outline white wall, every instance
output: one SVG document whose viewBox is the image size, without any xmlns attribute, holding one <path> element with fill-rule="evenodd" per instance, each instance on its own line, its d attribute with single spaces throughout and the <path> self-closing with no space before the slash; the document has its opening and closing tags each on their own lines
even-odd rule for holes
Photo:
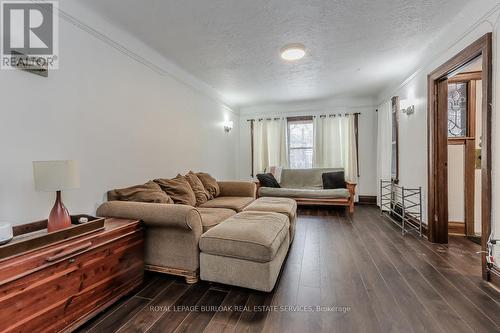
<svg viewBox="0 0 500 333">
<path fill-rule="evenodd" d="M 373 99 L 368 99 L 359 98 L 357 99 L 340 99 L 316 101 L 262 105 L 240 108 L 240 153 L 238 166 L 238 175 L 240 179 L 250 179 L 251 171 L 251 152 L 250 123 L 246 120 L 260 117 L 315 115 L 330 113 L 355 112 L 360 112 L 359 123 L 359 153 L 360 175 L 358 183 L 357 193 L 361 195 L 376 195 L 377 191 L 376 168 L 377 119 Z"/>
<path fill-rule="evenodd" d="M 494 32 L 494 54 L 493 59 L 495 74 L 494 83 L 500 75 L 498 63 L 498 54 L 500 50 L 498 42 L 500 6 L 498 1 L 491 0 L 475 1 L 470 2 L 461 14 L 456 19 L 452 21 L 448 28 L 434 40 L 430 42 L 426 58 L 422 60 L 420 67 L 401 84 L 395 87 L 388 87 L 377 97 L 378 105 L 397 95 L 415 105 L 415 113 L 411 115 L 400 114 L 400 133 L 404 133 L 400 138 L 400 183 L 405 186 L 423 186 L 424 215 L 423 220 L 427 222 L 427 75 L 440 65 L 445 62 L 461 50 L 488 32 Z M 497 163 L 500 152 L 500 131 L 495 130 L 498 126 L 496 112 L 500 107 L 497 96 L 500 96 L 500 85 L 496 84 L 494 88 L 493 129 L 493 220 L 496 226 L 497 237 L 500 237 L 500 219 L 498 215 L 500 184 L 497 177 Z"/>
<path fill-rule="evenodd" d="M 449 221 L 456 222 L 465 222 L 465 209 L 464 205 L 465 201 L 465 146 L 461 145 L 448 145 L 448 195 Z M 474 231 L 477 235 L 481 235 L 481 169 L 475 169 L 474 174 L 475 181 L 474 194 Z M 475 137 L 477 138 L 475 142 L 475 149 L 481 149 L 482 125 L 482 80 L 476 81 L 476 104 Z"/>
<path fill-rule="evenodd" d="M 0 97 L 2 104 L 0 111 L 0 221 L 22 223 L 47 217 L 54 201 L 54 193 L 38 193 L 33 190 L 32 160 L 79 159 L 81 172 L 81 189 L 63 193 L 64 201 L 71 213 L 94 213 L 96 208 L 104 199 L 105 190 L 144 182 L 155 177 L 171 177 L 191 170 L 206 170 L 221 179 L 235 179 L 239 136 L 237 125 L 229 134 L 224 133 L 222 123 L 227 118 L 239 123 L 239 116 L 219 102 L 215 93 L 130 36 L 100 20 L 96 15 L 81 8 L 74 1 L 60 2 L 62 9 L 109 37 L 95 36 L 62 19 L 60 23 L 60 70 L 50 71 L 48 79 L 17 70 L 0 71 Z M 112 46 L 111 40 L 127 47 L 136 54 L 126 55 L 121 47 Z M 151 63 L 143 64 L 145 59 Z"/>
<path fill-rule="evenodd" d="M 465 209 L 464 205 L 465 201 L 465 145 L 448 145 L 448 207 L 449 221 L 456 222 L 465 223 Z"/>
<path fill-rule="evenodd" d="M 475 169 L 475 173 L 474 202 L 475 205 L 474 210 L 474 230 L 475 234 L 480 235 L 482 231 L 482 223 L 481 208 L 482 186 L 482 173 L 481 169 Z M 478 80 L 476 83 L 476 133 L 475 149 L 481 149 L 482 127 L 482 81 Z"/>
</svg>

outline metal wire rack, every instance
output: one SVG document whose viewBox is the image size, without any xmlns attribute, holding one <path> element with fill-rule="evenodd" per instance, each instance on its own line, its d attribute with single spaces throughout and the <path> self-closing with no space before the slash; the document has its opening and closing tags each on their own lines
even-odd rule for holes
<svg viewBox="0 0 500 333">
<path fill-rule="evenodd" d="M 403 237 L 407 233 L 412 231 L 417 232 L 419 236 L 422 236 L 422 192 L 421 187 L 415 188 L 407 188 L 396 184 L 390 180 L 381 180 L 380 185 L 380 208 L 381 214 L 401 228 Z"/>
</svg>

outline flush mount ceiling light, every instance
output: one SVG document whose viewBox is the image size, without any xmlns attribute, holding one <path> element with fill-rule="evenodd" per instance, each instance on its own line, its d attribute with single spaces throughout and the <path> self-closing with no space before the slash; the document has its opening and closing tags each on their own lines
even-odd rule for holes
<svg viewBox="0 0 500 333">
<path fill-rule="evenodd" d="M 305 47 L 303 44 L 296 43 L 294 44 L 289 44 L 282 48 L 281 53 L 281 58 L 288 61 L 295 61 L 303 58 L 306 54 Z"/>
</svg>

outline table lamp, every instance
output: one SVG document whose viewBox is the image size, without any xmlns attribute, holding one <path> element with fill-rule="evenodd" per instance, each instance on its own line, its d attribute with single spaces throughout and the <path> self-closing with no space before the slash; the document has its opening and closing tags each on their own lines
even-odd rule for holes
<svg viewBox="0 0 500 333">
<path fill-rule="evenodd" d="M 56 192 L 56 200 L 48 219 L 48 232 L 50 232 L 66 228 L 71 226 L 71 219 L 68 211 L 61 201 L 61 190 L 75 189 L 80 187 L 79 170 L 79 166 L 77 161 L 67 160 L 61 161 L 33 161 L 34 182 L 36 191 L 51 192 Z"/>
</svg>

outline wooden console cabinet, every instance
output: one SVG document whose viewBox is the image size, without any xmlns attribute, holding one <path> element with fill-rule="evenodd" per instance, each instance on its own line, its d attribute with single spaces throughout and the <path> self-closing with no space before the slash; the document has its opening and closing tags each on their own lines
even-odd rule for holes
<svg viewBox="0 0 500 333">
<path fill-rule="evenodd" d="M 105 219 L 104 228 L 79 235 L 42 247 L 0 260 L 0 332 L 70 332 L 132 290 L 142 283 L 144 271 L 143 229 L 140 221 L 120 219 Z"/>
</svg>

